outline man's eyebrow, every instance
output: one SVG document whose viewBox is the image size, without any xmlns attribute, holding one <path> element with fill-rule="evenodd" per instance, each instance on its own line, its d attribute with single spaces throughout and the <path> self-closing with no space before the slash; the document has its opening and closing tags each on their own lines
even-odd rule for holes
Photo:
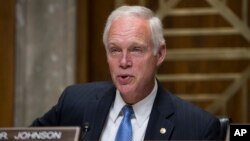
<svg viewBox="0 0 250 141">
<path fill-rule="evenodd" d="M 117 46 L 115 42 L 108 42 L 108 46 Z"/>
<path fill-rule="evenodd" d="M 146 43 L 142 41 L 136 41 L 132 42 L 128 45 L 131 46 L 147 46 L 147 43 Z M 110 40 L 107 45 L 109 46 L 107 47 L 112 46 L 119 46 L 119 45 L 116 40 Z"/>
<path fill-rule="evenodd" d="M 143 47 L 148 45 L 142 42 L 134 42 L 130 45 L 133 46 L 142 46 Z"/>
</svg>

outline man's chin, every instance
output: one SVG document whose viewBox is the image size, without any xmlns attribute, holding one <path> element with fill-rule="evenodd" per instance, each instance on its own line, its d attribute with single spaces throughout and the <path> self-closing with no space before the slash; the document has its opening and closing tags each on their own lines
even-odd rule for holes
<svg viewBox="0 0 250 141">
<path fill-rule="evenodd" d="M 123 86 L 119 86 L 117 87 L 119 91 L 122 95 L 128 95 L 132 93 L 133 93 L 133 91 L 129 85 L 121 85 Z"/>
</svg>

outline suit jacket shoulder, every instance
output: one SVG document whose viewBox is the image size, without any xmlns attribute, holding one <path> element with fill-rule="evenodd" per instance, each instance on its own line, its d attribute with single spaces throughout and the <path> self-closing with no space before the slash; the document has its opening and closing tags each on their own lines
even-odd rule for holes
<svg viewBox="0 0 250 141">
<path fill-rule="evenodd" d="M 87 113 L 96 111 L 95 107 L 100 99 L 107 94 L 109 94 L 113 96 L 115 92 L 115 88 L 112 82 L 106 81 L 102 81 L 104 82 L 98 82 L 82 84 L 72 85 L 67 87 L 63 92 L 59 99 L 58 103 L 54 106 L 46 113 L 40 118 L 36 119 L 32 124 L 32 126 L 78 126 L 82 125 L 82 123 L 87 114 L 90 115 L 93 113 Z"/>
<path fill-rule="evenodd" d="M 175 128 L 178 129 L 176 133 L 176 135 L 181 134 L 189 136 L 195 136 L 200 140 L 216 139 L 219 134 L 219 129 L 220 124 L 218 119 L 215 116 L 193 104 L 183 100 L 173 95 L 171 95 L 171 97 L 175 104 L 174 105 L 175 109 L 175 114 L 172 119 L 172 121 L 176 123 L 176 124 Z M 189 139 L 191 137 L 185 137 L 185 139 Z"/>
<path fill-rule="evenodd" d="M 181 99 L 174 95 L 169 92 L 164 91 L 160 85 L 157 94 L 151 114 L 146 133 L 146 140 L 177 140 L 216 140 L 218 136 L 219 132 L 219 127 L 220 125 L 218 120 L 216 117 L 200 108 L 186 101 Z M 159 131 L 164 128 L 168 131 L 164 134 L 161 134 Z"/>
</svg>

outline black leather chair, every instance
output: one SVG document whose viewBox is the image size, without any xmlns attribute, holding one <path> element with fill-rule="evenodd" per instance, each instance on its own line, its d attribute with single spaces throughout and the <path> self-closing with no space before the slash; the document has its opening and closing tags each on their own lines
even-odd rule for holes
<svg viewBox="0 0 250 141">
<path fill-rule="evenodd" d="M 219 140 L 225 140 L 227 135 L 228 129 L 229 131 L 229 126 L 231 122 L 231 119 L 227 117 L 220 116 L 219 118 L 218 116 L 218 118 L 220 122 L 221 128 L 220 126 L 220 131 Z"/>
</svg>

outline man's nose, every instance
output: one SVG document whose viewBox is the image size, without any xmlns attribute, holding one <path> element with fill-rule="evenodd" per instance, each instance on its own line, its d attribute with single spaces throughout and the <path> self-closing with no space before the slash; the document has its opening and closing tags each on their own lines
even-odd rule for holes
<svg viewBox="0 0 250 141">
<path fill-rule="evenodd" d="M 124 52 L 120 61 L 120 67 L 124 69 L 128 68 L 132 66 L 132 62 L 130 54 L 127 52 L 125 52 L 125 54 Z"/>
</svg>

